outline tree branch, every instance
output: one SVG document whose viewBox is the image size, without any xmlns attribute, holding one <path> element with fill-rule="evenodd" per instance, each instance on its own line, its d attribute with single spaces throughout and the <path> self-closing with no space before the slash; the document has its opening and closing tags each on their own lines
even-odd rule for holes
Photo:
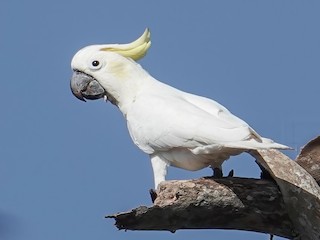
<svg viewBox="0 0 320 240">
<path fill-rule="evenodd" d="M 294 161 L 293 161 L 285 155 L 276 150 L 258 150 L 253 152 L 253 154 L 257 160 L 271 175 L 279 187 L 289 216 L 294 226 L 296 232 L 298 232 L 300 239 L 309 240 L 320 239 L 320 188 L 316 181 L 307 171 Z M 318 159 L 319 162 L 320 155 Z"/>
<path fill-rule="evenodd" d="M 276 185 L 271 181 L 241 178 L 203 179 L 184 181 L 167 181 L 160 184 L 158 195 L 153 207 L 140 207 L 128 212 L 116 214 L 108 217 L 116 219 L 116 225 L 118 229 L 139 230 L 168 230 L 173 232 L 178 229 L 234 229 L 268 233 L 284 237 L 291 238 L 296 235 L 293 230 L 293 226 L 286 212 L 280 191 Z"/>
<path fill-rule="evenodd" d="M 158 196 L 152 207 L 141 206 L 128 212 L 114 214 L 106 218 L 115 218 L 117 229 L 136 230 L 168 230 L 173 232 L 179 229 L 235 229 L 267 233 L 291 239 L 295 238 L 305 240 L 320 239 L 320 189 L 318 184 L 320 180 L 320 136 L 305 145 L 296 161 L 293 161 L 279 151 L 273 150 L 260 150 L 249 152 L 255 157 L 258 164 L 274 181 L 270 181 L 258 179 L 236 178 L 231 177 L 219 179 L 204 178 L 186 181 L 167 181 L 160 184 L 157 192 Z"/>
</svg>

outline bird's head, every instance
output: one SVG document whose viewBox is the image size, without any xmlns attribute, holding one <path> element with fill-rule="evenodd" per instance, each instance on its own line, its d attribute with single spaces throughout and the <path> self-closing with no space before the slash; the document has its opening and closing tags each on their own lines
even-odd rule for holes
<svg viewBox="0 0 320 240">
<path fill-rule="evenodd" d="M 73 58 L 71 64 L 73 74 L 70 86 L 73 94 L 79 99 L 83 101 L 86 99 L 95 100 L 93 99 L 105 98 L 109 99 L 112 103 L 117 104 L 120 100 L 122 96 L 130 96 L 129 92 L 135 91 L 133 82 L 140 78 L 144 71 L 142 69 L 135 61 L 144 57 L 151 44 L 150 37 L 150 33 L 148 29 L 146 29 L 142 36 L 136 40 L 128 44 L 117 44 L 95 45 L 86 47 L 78 51 Z"/>
</svg>

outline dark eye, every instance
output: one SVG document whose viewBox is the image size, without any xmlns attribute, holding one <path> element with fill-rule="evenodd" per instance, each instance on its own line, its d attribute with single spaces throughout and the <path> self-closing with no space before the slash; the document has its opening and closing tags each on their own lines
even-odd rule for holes
<svg viewBox="0 0 320 240">
<path fill-rule="evenodd" d="M 104 63 L 104 61 L 100 59 L 102 61 L 97 60 L 97 58 L 92 58 L 94 59 L 89 60 L 88 65 L 89 68 L 94 71 L 98 70 L 103 67 Z"/>
<path fill-rule="evenodd" d="M 99 66 L 100 62 L 96 60 L 95 59 L 92 63 L 92 66 L 96 67 Z"/>
</svg>

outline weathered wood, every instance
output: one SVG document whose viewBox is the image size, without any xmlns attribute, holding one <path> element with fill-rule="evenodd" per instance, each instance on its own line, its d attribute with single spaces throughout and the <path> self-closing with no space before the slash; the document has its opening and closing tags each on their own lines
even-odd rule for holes
<svg viewBox="0 0 320 240">
<path fill-rule="evenodd" d="M 160 184 L 158 192 L 158 196 L 153 207 L 139 207 L 129 212 L 116 214 L 108 217 L 116 219 L 116 225 L 119 229 L 134 230 L 165 230 L 174 231 L 178 229 L 235 229 L 268 233 L 288 238 L 293 238 L 296 234 L 293 230 L 292 224 L 286 212 L 280 191 L 274 182 L 264 180 L 239 178 L 207 179 L 203 178 L 202 179 L 183 181 L 167 181 Z"/>
<path fill-rule="evenodd" d="M 288 213 L 295 229 L 299 234 L 300 239 L 307 240 L 313 240 L 320 239 L 320 189 L 314 178 L 304 169 L 298 164 L 277 150 L 258 150 L 253 152 L 253 154 L 257 160 L 271 175 L 279 187 Z"/>
<path fill-rule="evenodd" d="M 318 136 L 305 145 L 302 149 L 296 160 L 297 163 L 301 166 L 317 181 L 318 185 L 320 184 L 320 137 Z"/>
<path fill-rule="evenodd" d="M 207 178 L 185 181 L 169 181 L 161 183 L 158 192 L 158 196 L 153 207 L 142 206 L 127 212 L 115 214 L 107 217 L 116 219 L 116 225 L 119 229 L 138 230 L 168 230 L 173 232 L 178 229 L 234 229 L 261 232 L 281 236 L 286 238 L 304 240 L 313 240 L 320 239 L 320 188 L 316 181 L 320 182 L 320 136 L 305 145 L 295 162 L 277 150 L 258 150 L 250 153 L 257 159 L 257 163 L 266 170 L 266 175 L 270 175 L 275 182 L 266 180 L 237 178 L 232 177 L 212 180 Z"/>
</svg>

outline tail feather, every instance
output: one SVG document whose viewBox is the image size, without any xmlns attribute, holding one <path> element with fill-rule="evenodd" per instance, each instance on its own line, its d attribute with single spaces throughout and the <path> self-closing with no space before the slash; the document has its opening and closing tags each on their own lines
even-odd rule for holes
<svg viewBox="0 0 320 240">
<path fill-rule="evenodd" d="M 228 149 L 235 149 L 241 150 L 238 152 L 243 152 L 247 150 L 268 149 L 279 149 L 284 150 L 293 149 L 285 145 L 281 144 L 275 142 L 270 139 L 265 138 L 261 138 L 263 142 L 258 142 L 253 139 L 248 140 L 244 141 L 230 142 L 226 142 L 214 144 L 207 145 L 198 147 L 191 150 L 194 154 L 198 155 L 199 154 L 214 154 L 222 151 Z"/>
<path fill-rule="evenodd" d="M 271 146 L 268 148 L 275 149 L 289 150 L 292 149 L 290 150 L 294 149 L 290 147 L 279 143 L 277 143 L 270 139 L 266 138 L 262 138 L 263 142 L 261 142 L 269 145 Z"/>
</svg>

